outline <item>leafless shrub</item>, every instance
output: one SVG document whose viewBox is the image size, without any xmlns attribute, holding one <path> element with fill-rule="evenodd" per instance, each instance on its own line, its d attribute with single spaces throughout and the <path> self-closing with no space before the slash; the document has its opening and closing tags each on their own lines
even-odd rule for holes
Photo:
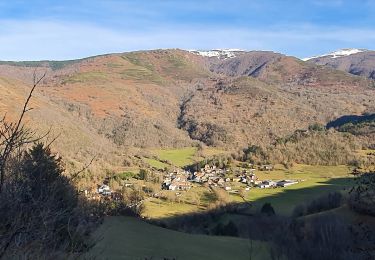
<svg viewBox="0 0 375 260">
<path fill-rule="evenodd" d="M 357 178 L 357 185 L 350 191 L 349 204 L 352 209 L 360 213 L 375 216 L 375 172 L 370 172 L 365 174 Z"/>
<path fill-rule="evenodd" d="M 36 88 L 46 75 L 45 72 L 41 77 L 37 78 L 36 73 L 34 71 L 33 81 L 33 85 L 25 102 L 21 113 L 17 121 L 13 122 L 8 122 L 5 115 L 0 121 L 0 193 L 1 193 L 5 181 L 7 168 L 7 164 L 12 156 L 16 158 L 19 154 L 20 149 L 26 144 L 29 144 L 37 141 L 41 139 L 41 137 L 36 137 L 35 133 L 24 125 L 23 122 L 25 115 L 28 111 L 32 110 L 32 108 L 28 107 L 29 103 Z"/>
<path fill-rule="evenodd" d="M 5 116 L 0 120 L 0 248 L 0 258 L 39 259 L 50 259 L 56 257 L 65 258 L 69 256 L 76 256 L 90 248 L 91 244 L 88 239 L 90 232 L 101 219 L 102 209 L 94 202 L 90 202 L 80 197 L 71 180 L 64 173 L 64 168 L 60 157 L 50 151 L 49 144 L 45 145 L 38 142 L 45 136 L 38 136 L 23 123 L 25 114 L 32 109 L 28 105 L 37 86 L 44 78 L 45 74 L 38 78 L 34 72 L 34 83 L 25 102 L 19 118 L 14 122 L 8 122 Z M 32 149 L 27 148 L 34 143 Z"/>
</svg>

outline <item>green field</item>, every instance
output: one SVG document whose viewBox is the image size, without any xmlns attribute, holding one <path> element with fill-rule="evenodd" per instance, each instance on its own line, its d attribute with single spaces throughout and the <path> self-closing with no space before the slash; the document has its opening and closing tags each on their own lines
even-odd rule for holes
<svg viewBox="0 0 375 260">
<path fill-rule="evenodd" d="M 274 170 L 270 171 L 271 172 L 265 171 L 256 171 L 257 176 L 260 180 L 275 179 L 273 180 L 282 179 L 299 179 L 324 178 L 332 178 L 347 177 L 351 171 L 351 168 L 343 165 L 333 166 L 309 165 L 300 164 L 296 164 L 289 169 L 285 169 L 282 165 L 276 165 Z"/>
<path fill-rule="evenodd" d="M 285 215 L 290 215 L 296 205 L 302 204 L 310 201 L 326 193 L 345 189 L 349 187 L 353 184 L 353 179 L 349 174 L 351 170 L 348 166 L 322 166 L 300 165 L 296 165 L 290 169 L 284 169 L 277 167 L 274 171 L 268 172 L 256 172 L 257 176 L 261 180 L 271 179 L 275 180 L 286 179 L 295 179 L 300 181 L 300 183 L 285 188 L 263 189 L 255 188 L 250 190 L 246 195 L 246 199 L 254 204 L 252 211 L 257 210 L 266 202 L 270 202 L 278 214 Z"/>
<path fill-rule="evenodd" d="M 253 242 L 252 258 L 249 254 L 250 242 L 244 239 L 236 238 L 187 234 L 158 227 L 130 217 L 108 217 L 96 233 L 95 237 L 98 242 L 90 252 L 90 257 L 101 259 L 206 259 L 271 259 L 265 243 Z M 245 200 L 251 203 L 248 213 L 256 213 L 265 202 L 270 202 L 278 215 L 290 215 L 296 205 L 303 204 L 328 192 L 343 190 L 353 184 L 353 179 L 350 175 L 351 168 L 346 166 L 316 166 L 296 164 L 288 170 L 280 165 L 276 165 L 273 171 L 256 171 L 257 177 L 261 180 L 267 180 L 296 179 L 299 183 L 286 188 L 275 188 L 267 189 L 253 188 L 245 194 Z M 142 216 L 152 219 L 166 219 L 185 214 L 205 211 L 212 202 L 212 192 L 208 188 L 195 183 L 193 188 L 186 192 L 182 192 L 173 202 L 155 198 L 151 198 L 145 202 L 145 210 Z M 196 148 L 152 150 L 158 159 L 144 159 L 147 163 L 156 168 L 164 168 L 166 164 L 158 160 L 165 160 L 177 166 L 183 166 L 191 163 L 197 159 Z M 230 220 L 236 222 L 236 218 L 246 218 L 247 216 L 235 214 L 227 214 L 222 216 L 221 221 L 226 222 Z M 242 199 L 238 194 L 232 193 L 228 196 L 231 201 L 241 203 Z M 243 189 L 246 185 L 235 183 L 234 187 Z M 162 191 L 173 195 L 174 191 Z"/>
<path fill-rule="evenodd" d="M 321 166 L 299 165 L 295 165 L 290 169 L 285 169 L 280 166 L 276 166 L 275 170 L 269 172 L 263 171 L 257 171 L 256 174 L 260 180 L 265 180 L 270 179 L 274 180 L 289 179 L 295 179 L 300 181 L 300 183 L 284 188 L 271 188 L 267 189 L 253 188 L 245 193 L 245 199 L 253 205 L 249 208 L 249 212 L 253 213 L 257 212 L 264 203 L 270 202 L 278 215 L 291 215 L 295 206 L 308 202 L 326 193 L 345 189 L 353 184 L 353 179 L 349 174 L 351 170 L 348 166 Z M 144 216 L 153 219 L 170 217 L 205 210 L 210 202 L 207 200 L 210 190 L 198 184 L 190 190 L 181 194 L 180 198 L 180 202 L 169 202 L 154 198 L 146 202 Z M 231 201 L 240 203 L 243 202 L 242 198 L 236 194 L 230 194 Z M 200 199 L 200 206 L 194 205 L 194 199 L 198 195 Z M 234 182 L 233 187 L 240 187 L 243 189 L 246 185 Z M 171 193 L 175 193 L 172 191 L 165 191 Z"/>
<path fill-rule="evenodd" d="M 143 214 L 144 217 L 154 219 L 160 218 L 171 217 L 205 210 L 210 202 L 205 197 L 205 193 L 210 192 L 204 187 L 200 187 L 198 186 L 193 188 L 186 192 L 183 192 L 179 198 L 181 202 L 178 200 L 174 202 L 171 202 L 155 198 L 153 198 L 145 202 L 145 210 Z M 198 207 L 194 201 L 197 196 L 201 199 Z M 174 194 L 174 191 L 163 191 L 166 193 Z"/>
<path fill-rule="evenodd" d="M 205 209 L 205 208 L 194 205 L 188 203 L 180 202 L 182 203 L 176 202 L 169 202 L 154 198 L 153 198 L 145 202 L 145 210 L 143 214 L 141 215 L 147 218 L 154 219 L 170 217 L 197 212 Z"/>
<path fill-rule="evenodd" d="M 175 166 L 182 167 L 186 166 L 195 162 L 197 162 L 216 155 L 223 155 L 229 153 L 226 151 L 221 149 L 209 147 L 204 147 L 199 153 L 197 147 L 186 147 L 184 148 L 180 148 L 158 149 L 153 149 L 149 150 L 153 155 L 157 157 L 158 160 L 148 158 L 144 158 L 144 161 L 148 163 L 151 166 L 160 169 L 165 169 L 163 168 L 169 165 L 161 162 L 159 160 L 166 161 Z"/>
<path fill-rule="evenodd" d="M 144 161 L 152 167 L 156 168 L 157 169 L 164 169 L 164 168 L 169 166 L 168 164 L 161 162 L 155 159 L 147 158 L 143 158 Z"/>
<path fill-rule="evenodd" d="M 350 174 L 352 168 L 343 165 L 329 166 L 294 164 L 291 168 L 287 169 L 281 165 L 276 165 L 273 171 L 261 171 L 257 170 L 256 174 L 259 180 L 274 180 L 291 179 L 298 180 L 299 183 L 286 188 L 273 188 L 267 189 L 253 188 L 245 193 L 245 199 L 253 204 L 249 212 L 253 213 L 258 211 L 265 202 L 270 202 L 278 214 L 283 215 L 291 215 L 295 206 L 308 202 L 326 193 L 345 189 L 353 184 L 353 180 Z M 205 201 L 210 190 L 196 183 L 195 187 L 187 192 L 183 192 L 176 203 L 153 198 L 145 203 L 145 217 L 154 219 L 170 217 L 205 210 L 210 202 Z M 177 149 L 155 149 L 151 151 L 159 160 L 153 159 L 144 158 L 145 162 L 155 168 L 162 169 L 169 165 L 159 161 L 166 160 L 172 164 L 181 167 L 192 163 L 200 159 L 196 147 L 188 147 Z M 222 150 L 204 148 L 200 155 L 209 154 L 213 155 L 226 153 Z M 230 201 L 241 203 L 244 200 L 236 194 L 230 194 Z M 246 185 L 238 183 L 232 183 L 232 189 L 243 189 Z M 197 195 L 200 201 L 199 206 L 196 205 Z"/>
<path fill-rule="evenodd" d="M 248 192 L 246 196 L 247 201 L 253 202 L 252 212 L 258 211 L 263 204 L 267 202 L 271 203 L 277 214 L 284 215 L 290 215 L 293 211 L 294 207 L 300 204 L 306 203 L 326 193 L 342 190 L 351 186 L 353 183 L 352 179 L 342 178 L 330 179 L 330 180 L 315 178 L 317 179 L 310 179 L 289 187 L 283 188 L 277 188 L 263 189 L 255 188 Z"/>
<path fill-rule="evenodd" d="M 180 167 L 182 167 L 190 164 L 194 162 L 194 157 L 197 150 L 195 147 L 186 147 L 188 148 L 174 149 L 163 149 L 153 150 L 152 152 L 156 154 L 157 157 L 161 160 L 166 160 L 170 162 L 174 165 Z"/>
<path fill-rule="evenodd" d="M 95 234 L 95 240 L 98 241 L 91 251 L 88 257 L 93 257 L 97 259 L 135 259 L 139 260 L 150 259 L 156 260 L 165 258 L 182 260 L 187 259 L 217 260 L 222 259 L 270 259 L 265 244 L 257 241 L 252 242 L 252 250 L 250 240 L 230 237 L 198 235 L 188 234 L 170 230 L 155 226 L 130 217 L 108 217 L 103 224 Z"/>
</svg>

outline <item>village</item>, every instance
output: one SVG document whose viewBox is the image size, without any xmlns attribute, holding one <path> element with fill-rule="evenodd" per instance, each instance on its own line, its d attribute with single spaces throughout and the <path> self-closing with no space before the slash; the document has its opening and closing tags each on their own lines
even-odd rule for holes
<svg viewBox="0 0 375 260">
<path fill-rule="evenodd" d="M 205 185 L 209 187 L 216 187 L 221 188 L 229 192 L 238 192 L 238 189 L 244 189 L 246 192 L 253 188 L 267 189 L 268 188 L 277 188 L 290 186 L 298 183 L 298 180 L 259 180 L 255 173 L 257 170 L 262 171 L 268 171 L 272 170 L 272 165 L 263 165 L 258 167 L 258 169 L 253 168 L 237 170 L 231 172 L 227 169 L 223 169 L 206 164 L 202 169 L 193 172 L 177 168 L 175 170 L 166 172 L 157 172 L 162 175 L 162 179 L 161 190 L 179 191 L 186 191 L 190 189 L 195 185 Z M 110 187 L 108 181 L 104 181 L 103 184 L 99 185 L 97 189 L 97 194 L 106 197 L 114 197 L 116 193 Z M 132 186 L 128 182 L 125 187 Z"/>
<path fill-rule="evenodd" d="M 176 190 L 181 191 L 190 189 L 194 183 L 202 184 L 206 184 L 210 187 L 220 187 L 227 191 L 234 191 L 233 186 L 239 187 L 233 183 L 240 183 L 246 185 L 244 190 L 248 191 L 252 188 L 270 188 L 285 187 L 299 183 L 295 180 L 281 180 L 277 181 L 269 180 L 259 180 L 255 173 L 256 169 L 255 168 L 239 170 L 235 171 L 232 177 L 229 177 L 229 170 L 215 167 L 207 164 L 199 171 L 192 172 L 183 170 L 178 170 L 165 174 L 163 184 L 163 189 L 170 190 Z M 272 166 L 268 165 L 264 165 L 259 167 L 260 170 L 271 170 Z"/>
</svg>

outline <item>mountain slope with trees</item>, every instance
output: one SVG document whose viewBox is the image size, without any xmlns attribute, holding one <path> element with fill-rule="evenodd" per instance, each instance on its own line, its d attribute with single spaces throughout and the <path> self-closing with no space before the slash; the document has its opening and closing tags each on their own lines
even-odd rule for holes
<svg viewBox="0 0 375 260">
<path fill-rule="evenodd" d="M 0 87 L 4 94 L 0 101 L 1 110 L 15 116 L 23 94 L 28 88 L 34 71 L 47 72 L 34 100 L 36 109 L 29 116 L 32 123 L 43 129 L 54 126 L 57 134 L 61 135 L 63 140 L 72 140 L 67 143 L 56 141 L 60 152 L 78 162 L 99 152 L 104 155 L 117 165 L 128 164 L 129 160 L 122 155 L 128 152 L 130 147 L 176 147 L 197 145 L 201 143 L 228 148 L 247 147 L 250 142 L 259 145 L 266 145 L 299 129 L 307 129 L 309 125 L 316 123 L 325 124 L 343 115 L 358 115 L 375 112 L 375 97 L 374 81 L 329 68 L 314 65 L 310 62 L 303 62 L 296 58 L 270 52 L 241 52 L 232 58 L 208 57 L 181 50 L 171 49 L 112 54 L 72 61 L 18 62 L 0 62 Z"/>
</svg>

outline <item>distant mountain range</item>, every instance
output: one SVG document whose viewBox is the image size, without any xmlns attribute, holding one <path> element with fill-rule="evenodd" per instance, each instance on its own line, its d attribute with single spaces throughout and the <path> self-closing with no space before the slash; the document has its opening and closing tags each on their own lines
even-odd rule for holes
<svg viewBox="0 0 375 260">
<path fill-rule="evenodd" d="M 167 147 L 190 146 L 198 143 L 234 149 L 252 144 L 265 145 L 298 129 L 305 129 L 313 123 L 325 124 L 342 116 L 375 112 L 374 51 L 352 52 L 347 56 L 337 54 L 310 59 L 306 62 L 294 57 L 268 51 L 218 50 L 206 51 L 189 51 L 170 49 L 111 54 L 71 61 L 11 62 L 0 62 L 0 114 L 7 113 L 8 117 L 15 117 L 19 111 L 30 85 L 35 68 L 40 73 L 47 71 L 47 77 L 38 89 L 33 101 L 34 110 L 29 114 L 29 123 L 42 130 L 52 126 L 61 136 L 55 143 L 59 150 L 73 161 L 81 161 L 93 154 L 100 153 L 112 163 L 121 165 L 124 161 L 123 154 L 127 154 L 130 147 Z"/>
<path fill-rule="evenodd" d="M 363 76 L 373 79 L 375 79 L 375 53 L 374 51 L 363 49 L 349 48 L 339 50 L 329 53 L 307 58 L 304 58 L 301 60 L 310 62 L 319 65 L 324 65 L 356 75 Z M 190 52 L 204 57 L 215 58 L 223 60 L 238 57 L 249 52 L 244 50 L 238 49 L 214 49 L 212 50 L 190 50 Z"/>
<path fill-rule="evenodd" d="M 323 55 L 304 59 L 306 61 L 313 63 L 317 65 L 324 65 L 356 75 L 363 76 L 373 79 L 375 79 L 375 51 L 373 51 L 362 49 L 343 49 L 338 51 Z"/>
<path fill-rule="evenodd" d="M 318 58 L 327 57 L 334 59 L 337 58 L 348 56 L 355 54 L 369 51 L 370 50 L 362 49 L 348 48 L 350 49 L 342 49 L 326 54 L 324 54 L 308 58 L 304 58 L 301 60 L 306 61 Z"/>
<path fill-rule="evenodd" d="M 207 57 L 213 57 L 221 59 L 224 59 L 233 58 L 237 56 L 246 52 L 245 50 L 237 49 L 213 49 L 211 50 L 190 50 L 189 52 L 202 56 Z"/>
</svg>

